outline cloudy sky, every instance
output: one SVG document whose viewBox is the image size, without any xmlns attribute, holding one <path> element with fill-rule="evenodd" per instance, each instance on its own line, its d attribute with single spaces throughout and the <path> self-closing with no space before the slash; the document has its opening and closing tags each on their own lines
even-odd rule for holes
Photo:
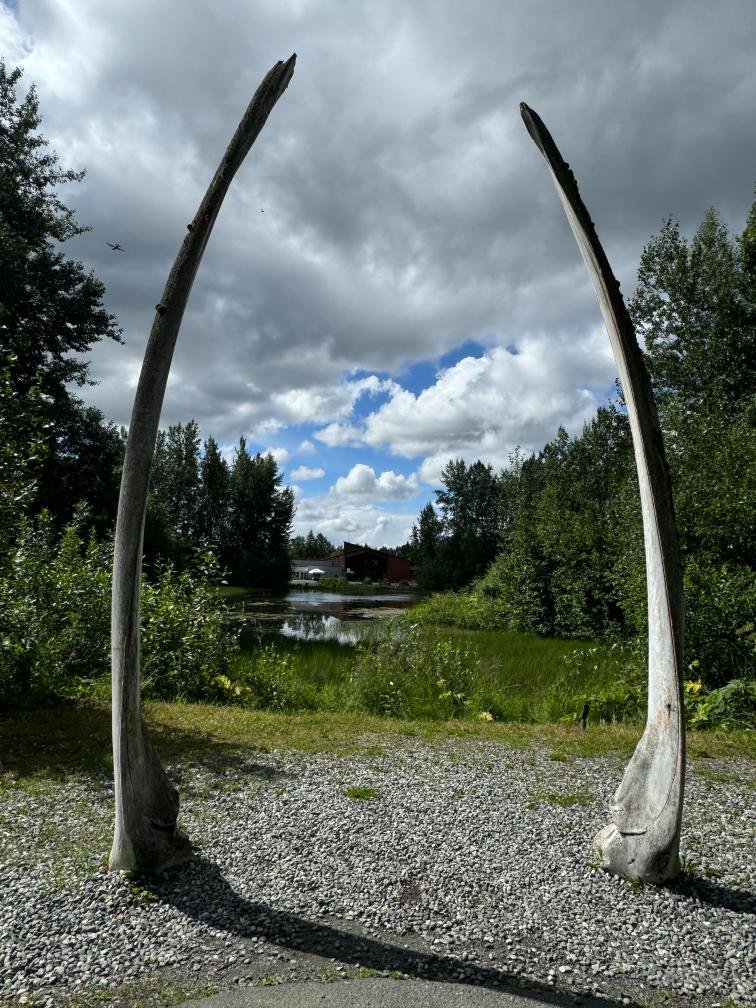
<svg viewBox="0 0 756 1008">
<path fill-rule="evenodd" d="M 233 183 L 205 254 L 181 330 L 163 412 L 163 426 L 193 418 L 231 454 L 241 434 L 254 450 L 273 450 L 299 501 L 295 528 L 377 545 L 402 543 L 451 456 L 504 466 L 515 446 L 537 451 L 561 424 L 574 434 L 613 393 L 615 368 L 588 278 L 543 161 L 519 119 L 523 99 L 541 115 L 572 167 L 626 297 L 632 293 L 641 248 L 671 213 L 689 235 L 712 204 L 735 232 L 742 228 L 756 182 L 756 3 L 752 0 L 469 0 L 38 0 L 0 0 L 0 54 L 38 87 L 45 133 L 66 168 L 87 169 L 86 180 L 63 193 L 89 231 L 66 246 L 102 279 L 126 343 L 98 345 L 90 355 L 95 386 L 84 393 L 110 420 L 127 425 L 147 334 L 173 257 L 237 122 L 263 75 L 277 61 L 297 52 L 295 76 Z M 120 242 L 128 254 L 111 253 L 105 241 Z"/>
</svg>

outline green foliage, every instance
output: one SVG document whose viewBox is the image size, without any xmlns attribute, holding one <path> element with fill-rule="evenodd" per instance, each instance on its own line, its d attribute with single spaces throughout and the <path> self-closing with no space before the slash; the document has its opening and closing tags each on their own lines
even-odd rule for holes
<svg viewBox="0 0 756 1008">
<path fill-rule="evenodd" d="M 214 439 L 208 438 L 201 457 L 197 423 L 192 421 L 176 424 L 158 433 L 150 484 L 144 538 L 145 568 L 151 574 L 168 563 L 181 572 L 190 567 L 198 542 L 212 549 L 234 584 L 277 591 L 287 587 L 290 576 L 289 539 L 294 512 L 293 491 L 284 486 L 273 455 L 250 454 L 242 437 L 231 468 L 224 460 Z"/>
<path fill-rule="evenodd" d="M 412 532 L 408 553 L 416 566 L 417 580 L 420 587 L 429 590 L 461 588 L 483 573 L 494 558 L 500 539 L 500 520 L 498 502 L 500 484 L 491 467 L 478 461 L 468 467 L 462 459 L 449 460 L 442 474 L 442 489 L 436 491 L 438 514 L 430 502 L 424 507 Z"/>
<path fill-rule="evenodd" d="M 689 664 L 695 664 L 698 673 L 708 685 L 719 685 L 736 678 L 753 678 L 756 652 L 756 638 L 751 621 L 756 610 L 756 580 L 751 569 L 745 565 L 719 560 L 706 554 L 698 554 L 688 558 L 684 571 L 684 586 L 687 610 L 686 629 L 686 651 Z"/>
<path fill-rule="evenodd" d="M 628 307 L 645 347 L 672 478 L 686 598 L 685 662 L 698 662 L 698 673 L 708 688 L 722 687 L 728 680 L 753 678 L 753 637 L 740 631 L 753 617 L 756 589 L 752 557 L 753 501 L 756 497 L 756 411 L 754 407 L 756 323 L 756 202 L 740 237 L 732 239 L 714 211 L 709 211 L 690 242 L 671 219 L 647 245 L 641 259 L 636 292 Z M 417 609 L 416 618 L 427 624 L 483 629 L 503 628 L 548 636 L 642 640 L 647 631 L 645 568 L 639 498 L 629 425 L 621 403 L 600 410 L 578 437 L 570 438 L 562 428 L 541 452 L 524 459 L 516 450 L 489 503 L 498 513 L 500 549 L 485 573 L 462 592 L 432 596 Z M 441 518 L 427 504 L 413 532 L 412 544 L 420 585 L 431 589 L 456 584 L 444 565 L 457 516 L 465 514 L 466 482 L 473 468 L 456 461 L 443 472 L 447 487 L 437 495 L 445 510 Z M 643 708 L 642 684 L 619 677 L 616 684 L 606 683 L 592 699 L 602 718 L 628 718 Z"/>
<path fill-rule="evenodd" d="M 4 566 L 9 549 L 15 540 L 24 517 L 36 492 L 36 470 L 45 450 L 43 433 L 44 427 L 40 412 L 38 389 L 32 388 L 25 397 L 13 389 L 11 372 L 15 359 L 14 354 L 8 354 L 0 364 L 0 568 Z"/>
<path fill-rule="evenodd" d="M 274 591 L 287 587 L 291 574 L 291 565 L 288 550 L 289 540 L 294 513 L 293 490 L 289 487 L 282 487 L 282 478 L 272 454 L 251 456 L 241 437 L 231 472 L 229 535 L 226 554 L 222 558 L 234 583 L 255 587 L 265 587 Z"/>
<path fill-rule="evenodd" d="M 58 536 L 50 515 L 44 511 L 35 522 L 24 519 L 7 565 L 0 573 L 0 704 L 6 706 L 48 697 L 85 693 L 110 670 L 110 599 L 112 567 L 112 547 L 84 534 L 85 516 L 82 509 Z M 236 655 L 235 637 L 224 621 L 224 606 L 208 582 L 215 575 L 210 557 L 197 571 L 178 574 L 168 566 L 154 585 L 142 583 L 142 666 L 145 695 L 163 698 L 204 699 L 218 695 L 213 679 L 228 672 Z"/>
<path fill-rule="evenodd" d="M 412 610 L 412 619 L 422 624 L 480 630 L 492 630 L 508 628 L 514 622 L 511 608 L 507 607 L 505 599 L 490 590 L 490 582 L 487 578 L 483 583 L 474 584 L 469 591 L 435 593 L 421 600 Z"/>
<path fill-rule="evenodd" d="M 218 577 L 213 555 L 207 554 L 198 570 L 177 572 L 170 565 L 163 569 L 155 585 L 143 581 L 141 603 L 142 621 L 141 644 L 142 692 L 148 698 L 193 700 L 216 699 L 219 693 L 217 679 L 227 675 L 237 654 L 236 635 L 225 621 L 225 606 L 210 584 Z"/>
<path fill-rule="evenodd" d="M 368 712 L 385 716 L 458 718 L 471 713 L 477 656 L 470 642 L 451 640 L 438 633 L 427 635 L 417 624 L 396 622 L 389 626 L 384 637 L 376 642 L 367 642 L 359 647 L 354 682 L 362 708 Z"/>
<path fill-rule="evenodd" d="M 39 132 L 41 120 L 34 86 L 22 99 L 15 93 L 23 72 L 19 68 L 9 71 L 0 59 L 0 277 L 0 358 L 10 365 L 10 389 L 20 434 L 27 430 L 28 408 L 37 416 L 36 436 L 44 436 L 45 450 L 37 454 L 34 493 L 35 510 L 47 508 L 60 524 L 71 518 L 75 505 L 83 496 L 89 503 L 89 521 L 100 528 L 108 525 L 114 514 L 113 474 L 120 461 L 119 443 L 114 429 L 103 424 L 102 414 L 86 406 L 70 393 L 70 384 L 82 386 L 87 382 L 87 363 L 81 355 L 102 338 L 121 339 L 115 319 L 103 308 L 104 285 L 79 262 L 66 258 L 59 244 L 86 231 L 57 197 L 57 186 L 81 180 L 83 173 L 60 170 L 57 156 Z"/>
<path fill-rule="evenodd" d="M 558 688 L 571 695 L 582 703 L 589 703 L 589 720 L 594 723 L 637 723 L 645 718 L 647 698 L 646 672 L 636 648 L 630 645 L 614 644 L 607 650 L 596 647 L 577 648 L 564 658 L 565 671 L 558 684 Z"/>
<path fill-rule="evenodd" d="M 35 524 L 24 519 L 7 569 L 0 579 L 0 702 L 4 705 L 28 696 L 44 697 L 64 692 L 80 680 L 91 680 L 105 674 L 109 666 L 110 574 L 112 560 L 109 548 L 91 538 L 85 542 L 81 532 L 82 514 L 66 527 L 58 540 L 50 514 L 43 512 Z"/>
<path fill-rule="evenodd" d="M 198 532 L 217 556 L 221 556 L 228 538 L 230 491 L 230 473 L 228 465 L 220 453 L 215 439 L 211 436 L 206 440 L 200 466 L 200 479 L 201 483 Z"/>
<path fill-rule="evenodd" d="M 314 696 L 314 690 L 296 674 L 294 655 L 278 649 L 272 642 L 259 647 L 252 660 L 246 662 L 239 680 L 241 684 L 241 696 L 247 704 L 256 708 L 277 711 L 298 711 L 314 709 L 317 705 Z"/>
<path fill-rule="evenodd" d="M 700 681 L 688 681 L 684 684 L 687 723 L 690 728 L 699 729 L 717 728 L 730 730 L 739 728 L 756 729 L 756 683 L 753 679 L 747 680 L 737 679 L 720 688 L 708 691 Z"/>
<path fill-rule="evenodd" d="M 332 543 L 321 532 L 316 535 L 311 528 L 306 536 L 296 536 L 291 540 L 290 549 L 290 554 L 293 559 L 305 558 L 310 559 L 319 559 L 331 556 L 338 551 L 338 547 Z"/>
</svg>

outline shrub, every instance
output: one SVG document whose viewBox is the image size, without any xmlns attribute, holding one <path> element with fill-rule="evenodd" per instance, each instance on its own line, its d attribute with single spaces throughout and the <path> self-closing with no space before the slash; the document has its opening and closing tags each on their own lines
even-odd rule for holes
<svg viewBox="0 0 756 1008">
<path fill-rule="evenodd" d="M 155 586 L 143 581 L 141 610 L 142 626 L 142 691 L 145 696 L 159 699 L 214 700 L 223 694 L 216 680 L 229 674 L 238 650 L 237 633 L 227 624 L 225 604 L 213 589 L 211 581 L 217 578 L 217 569 L 212 554 L 205 554 L 195 569 L 177 573 L 171 565 L 162 568 Z"/>
<path fill-rule="evenodd" d="M 751 569 L 743 565 L 711 561 L 705 554 L 688 557 L 684 573 L 686 608 L 686 630 L 685 639 L 686 659 L 689 664 L 696 662 L 697 673 L 709 688 L 723 685 L 732 679 L 753 679 L 756 636 L 751 622 L 756 605 L 756 580 Z"/>
<path fill-rule="evenodd" d="M 81 510 L 57 540 L 50 515 L 43 512 L 34 523 L 22 520 L 18 537 L 0 581 L 0 700 L 5 705 L 27 696 L 42 698 L 63 692 L 76 680 L 92 680 L 106 673 L 109 665 L 110 575 L 112 560 L 110 547 L 91 539 L 85 543 L 81 531 L 83 516 Z"/>
<path fill-rule="evenodd" d="M 418 624 L 396 621 L 388 626 L 384 637 L 374 642 L 365 642 L 358 647 L 354 678 L 356 693 L 363 708 L 370 713 L 386 716 L 402 717 L 457 718 L 471 712 L 476 674 L 479 660 L 474 648 L 467 642 L 460 643 L 444 638 L 437 633 L 425 634 Z"/>
<path fill-rule="evenodd" d="M 84 692 L 93 681 L 108 675 L 110 662 L 110 617 L 112 545 L 83 537 L 84 511 L 80 509 L 58 539 L 50 516 L 43 512 L 34 523 L 24 520 L 20 525 L 17 541 L 0 576 L 0 704 Z M 142 652 L 143 691 L 145 695 L 163 698 L 210 699 L 218 692 L 212 680 L 228 672 L 236 652 L 235 635 L 224 622 L 224 608 L 208 581 L 216 573 L 213 559 L 206 555 L 193 571 L 177 575 L 170 566 L 162 571 L 156 584 L 142 583 Z"/>
<path fill-rule="evenodd" d="M 613 645 L 608 651 L 595 647 L 577 648 L 564 658 L 566 670 L 557 687 L 565 696 L 567 709 L 577 711 L 585 701 L 590 704 L 589 717 L 591 721 L 615 723 L 620 722 L 637 722 L 645 717 L 647 698 L 646 673 L 639 654 L 633 645 L 624 643 Z"/>
<path fill-rule="evenodd" d="M 280 651 L 272 642 L 259 648 L 253 656 L 248 656 L 238 673 L 236 682 L 230 685 L 230 690 L 241 702 L 257 708 L 278 711 L 313 710 L 318 706 L 313 687 L 296 679 L 294 658 L 291 653 Z"/>
<path fill-rule="evenodd" d="M 708 692 L 700 681 L 686 681 L 684 685 L 685 692 L 686 720 L 689 727 L 698 729 L 707 728 L 735 729 L 756 727 L 756 683 L 752 680 L 733 680 L 724 686 Z"/>
</svg>

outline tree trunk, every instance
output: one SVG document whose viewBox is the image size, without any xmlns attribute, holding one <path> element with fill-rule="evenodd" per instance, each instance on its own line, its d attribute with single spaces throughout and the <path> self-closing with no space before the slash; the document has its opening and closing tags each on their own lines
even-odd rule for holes
<svg viewBox="0 0 756 1008">
<path fill-rule="evenodd" d="M 682 681 L 683 592 L 671 488 L 662 435 L 649 378 L 630 316 L 571 172 L 539 116 L 523 103 L 520 110 L 527 129 L 548 163 L 567 216 L 594 285 L 618 367 L 630 421 L 642 508 L 648 603 L 648 706 L 646 727 L 611 805 L 612 822 L 602 829 L 594 841 L 603 868 L 626 878 L 656 883 L 675 876 L 680 871 L 679 844 L 684 789 L 685 733 Z"/>
<path fill-rule="evenodd" d="M 190 841 L 177 825 L 179 799 L 149 739 L 141 713 L 140 696 L 140 591 L 143 535 L 149 476 L 165 389 L 177 335 L 192 285 L 218 212 L 233 177 L 292 77 L 296 56 L 292 55 L 287 62 L 278 62 L 262 80 L 227 149 L 177 255 L 155 315 L 135 397 L 124 461 L 115 538 L 112 603 L 112 718 L 115 800 L 115 826 L 109 868 L 154 873 L 192 856 Z"/>
</svg>

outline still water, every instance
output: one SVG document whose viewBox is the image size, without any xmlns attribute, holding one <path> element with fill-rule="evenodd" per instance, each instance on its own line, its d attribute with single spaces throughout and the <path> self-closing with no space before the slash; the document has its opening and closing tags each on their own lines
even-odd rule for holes
<svg viewBox="0 0 756 1008">
<path fill-rule="evenodd" d="M 336 641 L 342 644 L 356 644 L 382 626 L 385 620 L 401 614 L 419 598 L 416 594 L 407 592 L 379 594 L 350 595 L 328 592 L 296 590 L 283 597 L 251 596 L 231 603 L 235 618 L 243 622 L 245 631 L 262 634 L 277 634 L 294 639 L 312 641 Z"/>
</svg>

